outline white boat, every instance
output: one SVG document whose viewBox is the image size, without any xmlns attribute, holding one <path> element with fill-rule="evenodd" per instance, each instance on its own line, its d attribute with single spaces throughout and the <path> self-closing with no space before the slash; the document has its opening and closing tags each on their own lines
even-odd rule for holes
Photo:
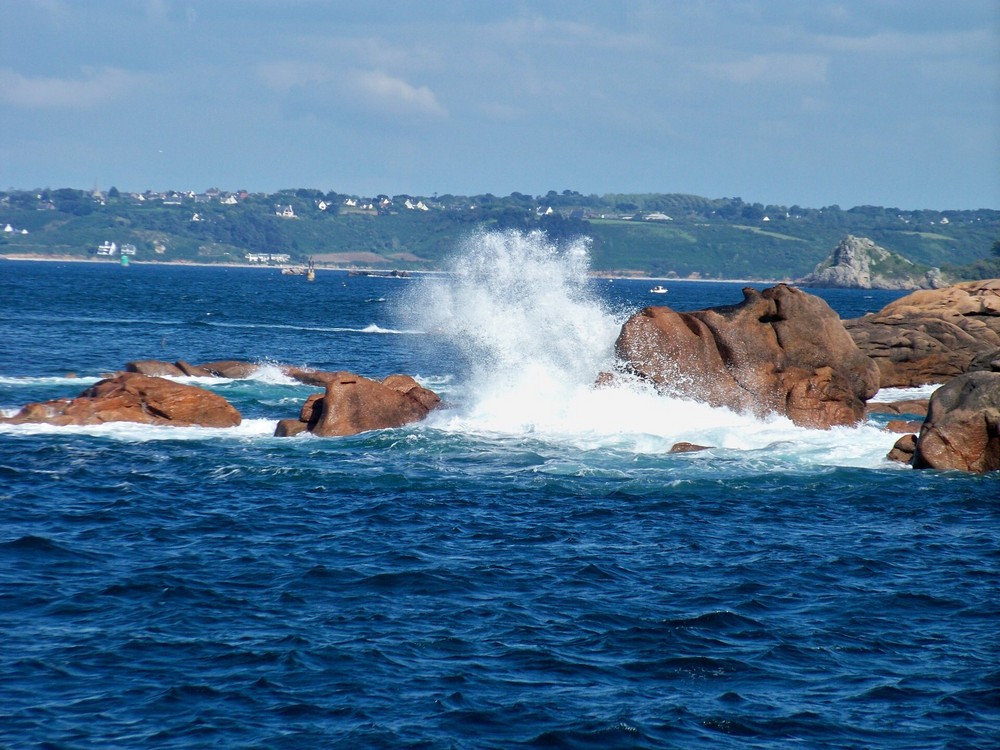
<svg viewBox="0 0 1000 750">
<path fill-rule="evenodd" d="M 648 290 L 653 294 L 664 294 L 668 293 L 668 289 L 661 285 L 657 285 Z"/>
</svg>

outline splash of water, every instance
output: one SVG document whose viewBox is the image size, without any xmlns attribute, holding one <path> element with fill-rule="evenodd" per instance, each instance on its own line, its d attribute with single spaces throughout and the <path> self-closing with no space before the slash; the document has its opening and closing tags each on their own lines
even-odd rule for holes
<svg viewBox="0 0 1000 750">
<path fill-rule="evenodd" d="M 623 322 L 622 314 L 614 315 L 588 285 L 588 241 L 581 240 L 559 247 L 540 233 L 482 231 L 470 237 L 446 277 L 418 284 L 408 306 L 423 326 L 462 353 L 469 366 L 454 394 L 458 407 L 433 415 L 430 423 L 438 429 L 465 434 L 524 436 L 569 444 L 582 449 L 609 449 L 648 453 L 664 453 L 676 442 L 686 441 L 726 451 L 764 451 L 796 463 L 838 465 L 879 465 L 895 437 L 872 427 L 821 431 L 799 428 L 782 416 L 762 420 L 688 399 L 664 396 L 643 383 L 621 381 L 611 387 L 594 387 L 597 374 L 614 366 L 614 343 Z"/>
<path fill-rule="evenodd" d="M 446 338 L 465 358 L 470 367 L 470 379 L 477 388 L 556 377 L 569 382 L 592 382 L 599 369 L 609 364 L 612 345 L 620 328 L 588 286 L 589 240 L 582 238 L 560 246 L 549 241 L 543 232 L 524 233 L 513 231 L 480 231 L 470 237 L 445 278 L 427 281 L 419 287 L 411 304 L 424 329 Z"/>
</svg>

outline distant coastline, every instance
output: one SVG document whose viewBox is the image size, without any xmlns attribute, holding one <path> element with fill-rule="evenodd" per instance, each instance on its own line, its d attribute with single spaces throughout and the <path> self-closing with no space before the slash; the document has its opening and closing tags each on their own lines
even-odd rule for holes
<svg viewBox="0 0 1000 750">
<path fill-rule="evenodd" d="M 589 275 L 594 278 L 600 278 L 612 280 L 651 281 L 674 283 L 735 283 L 772 285 L 782 283 L 793 284 L 797 282 L 789 279 L 747 279 L 683 278 L 660 276 L 621 275 L 592 271 Z M 182 260 L 133 260 L 130 265 L 157 265 L 177 267 L 194 267 L 245 268 L 276 271 L 295 264 L 271 265 L 231 262 L 202 262 Z M 33 254 L 0 254 L 0 261 L 55 262 L 65 262 L 98 265 L 119 266 L 116 260 L 75 256 L 64 256 Z M 385 273 L 386 269 L 382 268 L 335 266 L 318 265 L 317 271 L 354 272 Z M 448 272 L 439 270 L 408 270 L 409 275 L 417 276 L 443 274 Z"/>
</svg>

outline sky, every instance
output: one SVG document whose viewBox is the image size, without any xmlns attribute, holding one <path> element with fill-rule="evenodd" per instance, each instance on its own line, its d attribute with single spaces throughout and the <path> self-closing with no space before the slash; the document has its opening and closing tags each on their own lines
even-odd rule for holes
<svg viewBox="0 0 1000 750">
<path fill-rule="evenodd" d="M 590 193 L 682 193 L 802 207 L 874 205 L 912 209 L 1000 209 L 1000 2 L 996 0 L 513 0 L 384 0 L 379 3 L 331 0 L 0 0 L 0 189 L 83 188 L 274 191 L 300 187 L 360 195 L 542 195 L 551 190 Z"/>
</svg>

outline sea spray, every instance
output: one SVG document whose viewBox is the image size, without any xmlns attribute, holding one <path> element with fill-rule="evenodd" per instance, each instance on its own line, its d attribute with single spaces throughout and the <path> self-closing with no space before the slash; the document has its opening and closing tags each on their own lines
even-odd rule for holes
<svg viewBox="0 0 1000 750">
<path fill-rule="evenodd" d="M 482 231 L 472 235 L 444 278 L 425 280 L 407 300 L 411 311 L 425 330 L 446 340 L 462 355 L 468 367 L 467 383 L 478 391 L 515 388 L 533 382 L 536 389 L 545 388 L 548 381 L 557 380 L 567 384 L 592 383 L 598 371 L 610 364 L 612 345 L 619 328 L 589 286 L 586 274 L 588 263 L 588 240 L 582 238 L 560 246 L 551 243 L 543 232 Z"/>
<path fill-rule="evenodd" d="M 480 231 L 469 238 L 446 276 L 422 281 L 404 301 L 408 317 L 461 354 L 466 366 L 450 396 L 454 407 L 433 415 L 429 424 L 438 429 L 463 434 L 523 436 L 586 450 L 612 449 L 651 454 L 667 452 L 674 443 L 684 441 L 709 446 L 719 451 L 764 451 L 791 463 L 874 466 L 880 464 L 895 438 L 873 427 L 822 431 L 802 429 L 780 416 L 763 420 L 693 400 L 663 395 L 644 383 L 624 379 L 616 385 L 596 387 L 598 373 L 614 368 L 614 344 L 625 315 L 611 311 L 592 290 L 588 277 L 588 240 L 582 239 L 563 245 L 553 244 L 542 232 Z"/>
</svg>

